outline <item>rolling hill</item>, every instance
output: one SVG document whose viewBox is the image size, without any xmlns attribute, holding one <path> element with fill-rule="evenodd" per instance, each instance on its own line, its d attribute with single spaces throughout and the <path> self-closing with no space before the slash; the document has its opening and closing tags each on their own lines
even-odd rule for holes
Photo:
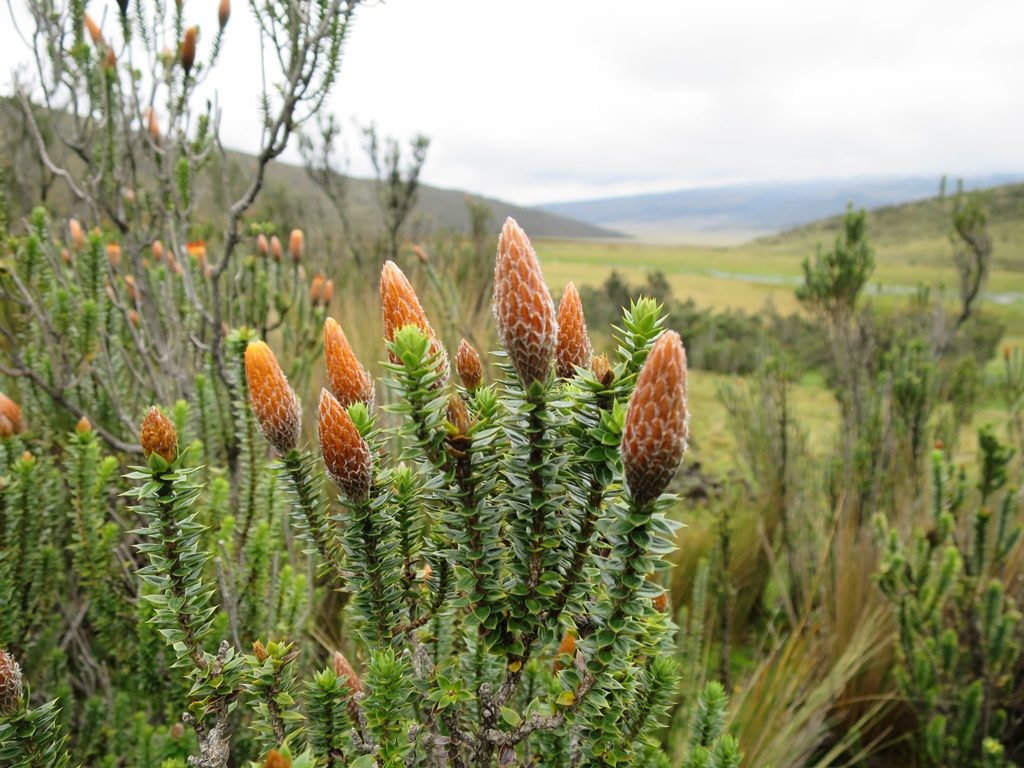
<svg viewBox="0 0 1024 768">
<path fill-rule="evenodd" d="M 735 185 L 689 189 L 658 194 L 545 204 L 540 207 L 549 211 L 651 240 L 735 243 L 798 226 L 841 213 L 849 203 L 869 209 L 933 197 L 939 189 L 939 179 L 931 177 L 831 179 L 791 183 Z M 1024 174 L 1002 174 L 965 179 L 967 188 L 991 187 L 1024 179 Z"/>
</svg>

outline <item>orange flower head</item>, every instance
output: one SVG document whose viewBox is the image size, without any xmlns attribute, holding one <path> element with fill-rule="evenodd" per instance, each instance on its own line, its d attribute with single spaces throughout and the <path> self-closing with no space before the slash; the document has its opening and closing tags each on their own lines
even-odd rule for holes
<svg viewBox="0 0 1024 768">
<path fill-rule="evenodd" d="M 159 143 L 161 136 L 158 119 L 155 112 L 152 108 L 147 108 L 146 113 L 148 130 L 153 141 Z"/>
<path fill-rule="evenodd" d="M 354 402 L 363 402 L 369 407 L 373 405 L 374 397 L 374 387 L 372 378 L 356 357 L 342 328 L 334 319 L 329 317 L 325 321 L 323 331 L 324 354 L 330 390 L 341 405 L 346 408 Z"/>
<path fill-rule="evenodd" d="M 564 291 L 558 308 L 557 323 L 556 365 L 558 376 L 568 379 L 575 376 L 575 367 L 590 368 L 592 354 L 590 339 L 588 335 L 580 296 L 574 282 L 569 282 Z"/>
<path fill-rule="evenodd" d="M 144 453 L 147 458 L 153 454 L 159 455 L 168 462 L 173 462 L 177 454 L 177 434 L 173 422 L 155 406 L 152 405 L 141 425 L 139 436 L 139 441 Z"/>
<path fill-rule="evenodd" d="M 316 274 L 311 283 L 309 296 L 311 303 L 315 305 L 320 302 L 322 295 L 324 280 L 324 276 L 320 274 Z"/>
<path fill-rule="evenodd" d="M 12 399 L 0 391 L 0 416 L 4 417 L 9 421 L 12 435 L 17 435 L 23 433 L 26 428 L 24 417 L 21 407 Z"/>
<path fill-rule="evenodd" d="M 641 371 L 628 409 L 623 432 L 621 451 L 627 485 L 635 503 L 641 506 L 656 499 L 665 489 L 678 467 L 686 448 L 688 435 L 687 380 L 686 357 L 679 334 L 666 330 L 654 345 Z"/>
<path fill-rule="evenodd" d="M 333 280 L 327 279 L 324 283 L 321 297 L 321 301 L 324 307 L 329 306 L 333 297 L 334 289 L 334 285 Z"/>
<path fill-rule="evenodd" d="M 669 606 L 668 593 L 664 591 L 652 599 L 652 604 L 655 609 L 660 612 L 666 612 Z"/>
<path fill-rule="evenodd" d="M 120 266 L 122 255 L 122 249 L 120 244 L 116 243 L 108 243 L 106 246 L 106 252 L 109 264 L 113 269 L 117 270 Z"/>
<path fill-rule="evenodd" d="M 482 362 L 478 353 L 464 337 L 460 342 L 456 356 L 456 367 L 465 388 L 472 392 L 481 386 L 483 378 Z"/>
<path fill-rule="evenodd" d="M 245 352 L 245 367 L 251 405 L 262 433 L 280 455 L 285 455 L 296 447 L 301 433 L 301 409 L 299 400 L 289 383 L 270 347 L 263 341 L 254 340 L 249 343 Z"/>
<path fill-rule="evenodd" d="M 276 749 L 272 749 L 268 754 L 265 764 L 265 768 L 291 768 L 292 762 L 290 758 Z"/>
<path fill-rule="evenodd" d="M 184 36 L 180 48 L 180 61 L 187 77 L 189 75 L 194 64 L 196 55 L 196 44 L 198 32 L 198 27 L 192 26 L 185 30 Z"/>
<path fill-rule="evenodd" d="M 86 245 L 86 236 L 83 227 L 77 219 L 71 218 L 68 223 L 70 243 L 75 250 L 82 250 Z"/>
<path fill-rule="evenodd" d="M 12 715 L 20 710 L 24 692 L 21 668 L 14 657 L 4 649 L 0 649 L 0 715 Z"/>
<path fill-rule="evenodd" d="M 269 254 L 269 242 L 265 234 L 260 233 L 257 238 L 257 249 L 260 254 L 265 257 Z"/>
<path fill-rule="evenodd" d="M 524 231 L 512 218 L 507 218 L 499 238 L 495 272 L 493 305 L 500 338 L 525 388 L 536 381 L 546 382 L 555 352 L 557 332 L 554 305 L 549 291 L 543 279 L 538 259 Z"/>
<path fill-rule="evenodd" d="M 295 228 L 291 232 L 289 238 L 289 253 L 293 262 L 297 264 L 301 261 L 304 251 L 305 244 L 303 230 Z"/>
<path fill-rule="evenodd" d="M 231 9 L 230 0 L 221 0 L 218 11 L 218 16 L 219 26 L 222 31 L 225 28 L 230 18 Z"/>
<path fill-rule="evenodd" d="M 468 435 L 473 426 L 473 420 L 463 399 L 458 394 L 452 394 L 449 398 L 446 408 L 446 417 L 458 436 L 463 436 Z"/>
<path fill-rule="evenodd" d="M 570 632 L 566 632 L 561 641 L 556 655 L 556 659 L 554 663 L 554 671 L 557 672 L 563 668 L 561 658 L 565 655 L 574 656 L 576 649 L 576 638 L 574 634 Z"/>
<path fill-rule="evenodd" d="M 594 378 L 602 384 L 605 388 L 609 387 L 614 380 L 615 374 L 612 366 L 606 354 L 600 354 L 593 357 L 591 365 L 591 370 Z"/>
<path fill-rule="evenodd" d="M 164 248 L 162 242 L 159 240 L 155 240 L 151 246 L 151 253 L 155 262 L 161 262 L 164 257 Z"/>
<path fill-rule="evenodd" d="M 255 640 L 252 645 L 253 652 L 257 660 L 262 663 L 270 656 L 264 644 L 259 640 Z"/>
<path fill-rule="evenodd" d="M 363 688 L 361 681 L 351 664 L 347 659 L 340 651 L 336 651 L 334 655 L 334 666 L 337 676 L 346 682 L 349 690 L 349 695 L 361 692 Z"/>
<path fill-rule="evenodd" d="M 392 261 L 387 261 L 382 270 L 380 286 L 385 336 L 388 341 L 393 341 L 396 332 L 405 326 L 414 325 L 431 340 L 430 352 L 438 357 L 438 371 L 442 376 L 437 386 L 442 386 L 447 383 L 449 375 L 449 366 L 447 353 L 430 324 L 414 290 L 401 269 Z M 389 352 L 392 363 L 399 364 L 399 360 Z"/>
<path fill-rule="evenodd" d="M 270 239 L 270 250 L 273 261 L 280 262 L 282 257 L 282 247 L 281 242 L 277 235 L 273 235 Z"/>
<path fill-rule="evenodd" d="M 330 477 L 354 503 L 364 501 L 369 497 L 372 467 L 369 447 L 344 407 L 331 393 L 323 388 L 320 398 L 318 420 L 318 431 L 324 463 Z"/>
<path fill-rule="evenodd" d="M 76 425 L 75 430 L 77 434 L 86 434 L 92 432 L 92 427 L 91 423 L 87 417 L 82 416 Z"/>
</svg>

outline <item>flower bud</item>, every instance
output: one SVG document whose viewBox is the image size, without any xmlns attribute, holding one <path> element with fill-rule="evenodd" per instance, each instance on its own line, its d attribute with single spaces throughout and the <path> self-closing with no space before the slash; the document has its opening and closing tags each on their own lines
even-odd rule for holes
<svg viewBox="0 0 1024 768">
<path fill-rule="evenodd" d="M 270 656 L 266 648 L 259 639 L 252 643 L 253 652 L 257 660 L 262 663 Z"/>
<path fill-rule="evenodd" d="M 298 398 L 288 382 L 275 356 L 267 344 L 262 341 L 250 341 L 245 352 L 245 367 L 251 404 L 262 433 L 280 455 L 285 455 L 296 447 L 301 433 L 301 408 Z"/>
<path fill-rule="evenodd" d="M 77 434 L 85 434 L 92 431 L 92 427 L 91 423 L 87 417 L 82 416 L 76 425 L 75 430 Z"/>
<path fill-rule="evenodd" d="M 349 689 L 350 695 L 361 692 L 363 688 L 361 681 L 348 660 L 340 651 L 336 651 L 334 655 L 334 665 L 335 671 L 338 677 L 346 682 Z"/>
<path fill-rule="evenodd" d="M 282 247 L 280 239 L 275 235 L 273 235 L 270 240 L 270 249 L 272 257 L 276 262 L 280 262 L 282 257 Z"/>
<path fill-rule="evenodd" d="M 151 137 L 155 143 L 159 143 L 161 138 L 161 134 L 157 117 L 155 111 L 151 108 L 147 108 L 147 127 Z"/>
<path fill-rule="evenodd" d="M 192 26 L 185 30 L 184 37 L 181 44 L 180 51 L 180 60 L 186 76 L 189 75 L 194 64 L 196 55 L 196 43 L 198 32 L 198 27 Z"/>
<path fill-rule="evenodd" d="M 22 410 L 18 404 L 4 393 L 0 392 L 0 415 L 7 419 L 10 425 L 11 435 L 17 435 L 23 433 L 26 427 Z"/>
<path fill-rule="evenodd" d="M 106 246 L 106 252 L 108 261 L 111 267 L 116 270 L 120 267 L 122 255 L 122 249 L 120 244 L 116 243 L 108 243 Z"/>
<path fill-rule="evenodd" d="M 446 416 L 447 420 L 458 436 L 465 436 L 471 431 L 473 424 L 471 416 L 465 403 L 462 398 L 453 393 L 449 398 L 446 409 Z"/>
<path fill-rule="evenodd" d="M 332 301 L 334 290 L 334 285 L 333 280 L 327 279 L 324 283 L 321 297 L 321 301 L 324 307 L 328 307 Z"/>
<path fill-rule="evenodd" d="M 155 240 L 151 246 L 151 253 L 155 261 L 158 262 L 162 261 L 164 256 L 164 249 L 161 240 Z"/>
<path fill-rule="evenodd" d="M 570 281 L 565 288 L 559 306 L 557 318 L 556 365 L 558 377 L 568 379 L 576 375 L 576 367 L 589 368 L 591 364 L 591 343 L 587 332 L 581 299 L 574 283 Z"/>
<path fill-rule="evenodd" d="M 686 356 L 679 335 L 673 331 L 666 331 L 656 342 L 639 374 L 625 420 L 621 451 L 627 485 L 636 505 L 642 506 L 656 499 L 665 489 L 678 467 L 686 448 L 688 429 Z"/>
<path fill-rule="evenodd" d="M 177 435 L 173 422 L 155 406 L 151 406 L 140 428 L 139 441 L 144 454 L 147 458 L 153 454 L 159 455 L 168 462 L 173 462 L 177 453 Z"/>
<path fill-rule="evenodd" d="M 536 381 L 547 382 L 555 352 L 557 329 L 553 302 L 543 278 L 537 257 L 524 231 L 512 218 L 507 218 L 499 238 L 495 273 L 493 306 L 500 338 L 525 388 Z"/>
<path fill-rule="evenodd" d="M 322 388 L 319 405 L 318 424 L 319 437 L 324 463 L 330 477 L 353 502 L 365 501 L 369 495 L 371 481 L 372 463 L 369 447 L 346 410 L 330 392 Z"/>
<path fill-rule="evenodd" d="M 87 242 L 84 230 L 80 222 L 73 218 L 68 221 L 69 236 L 70 242 L 72 246 L 76 251 L 84 248 Z"/>
<path fill-rule="evenodd" d="M 218 16 L 219 26 L 222 31 L 225 28 L 230 18 L 231 9 L 230 0 L 221 0 L 218 10 Z"/>
<path fill-rule="evenodd" d="M 575 635 L 570 632 L 565 632 L 559 646 L 554 664 L 554 672 L 560 671 L 563 667 L 561 659 L 564 655 L 575 656 L 577 643 Z"/>
<path fill-rule="evenodd" d="M 656 611 L 665 612 L 668 610 L 669 604 L 668 593 L 664 591 L 652 599 L 652 605 Z"/>
<path fill-rule="evenodd" d="M 257 238 L 257 249 L 260 255 L 265 257 L 269 255 L 269 243 L 265 233 L 260 233 Z"/>
<path fill-rule="evenodd" d="M 72 257 L 70 251 L 66 248 L 61 248 L 61 256 L 62 260 L 66 265 L 70 265 L 72 262 Z"/>
<path fill-rule="evenodd" d="M 288 249 L 293 263 L 299 263 L 304 255 L 304 234 L 302 230 L 296 228 L 291 231 L 289 238 L 289 244 Z"/>
<path fill-rule="evenodd" d="M 600 354 L 593 357 L 591 365 L 591 370 L 594 378 L 606 388 L 610 386 L 614 380 L 615 374 L 608 357 L 604 354 Z"/>
<path fill-rule="evenodd" d="M 275 749 L 271 749 L 267 756 L 265 764 L 265 768 L 292 768 L 292 763 L 291 758 Z"/>
<path fill-rule="evenodd" d="M 332 393 L 344 408 L 355 402 L 362 402 L 371 407 L 374 400 L 374 387 L 372 378 L 356 357 L 342 328 L 333 318 L 327 318 L 324 324 L 323 333 L 324 355 L 329 386 Z"/>
<path fill-rule="evenodd" d="M 323 275 L 317 273 L 314 277 L 311 283 L 309 295 L 312 304 L 316 305 L 321 301 L 324 279 Z"/>
<path fill-rule="evenodd" d="M 169 734 L 172 740 L 176 741 L 182 739 L 185 734 L 185 727 L 183 723 L 179 722 L 175 722 L 169 730 Z"/>
<path fill-rule="evenodd" d="M 469 342 L 464 337 L 460 342 L 456 357 L 456 367 L 463 384 L 471 393 L 482 385 L 483 376 L 482 365 L 479 355 Z"/>
<path fill-rule="evenodd" d="M 405 326 L 414 325 L 431 341 L 430 353 L 437 356 L 438 362 L 437 370 L 441 376 L 438 386 L 443 386 L 447 383 L 450 371 L 447 353 L 430 324 L 414 290 L 401 269 L 392 261 L 387 261 L 382 270 L 380 286 L 385 336 L 388 341 L 393 341 L 396 332 Z M 394 354 L 388 352 L 392 363 L 401 363 Z"/>
<path fill-rule="evenodd" d="M 24 693 L 21 668 L 13 656 L 4 649 L 0 649 L 0 716 L 11 716 L 20 710 Z"/>
</svg>

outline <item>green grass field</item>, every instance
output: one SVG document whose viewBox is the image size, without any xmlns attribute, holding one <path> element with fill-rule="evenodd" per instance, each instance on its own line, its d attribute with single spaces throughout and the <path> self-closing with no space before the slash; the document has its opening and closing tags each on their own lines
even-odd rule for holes
<svg viewBox="0 0 1024 768">
<path fill-rule="evenodd" d="M 633 284 L 643 283 L 651 270 L 663 272 L 678 299 L 690 298 L 703 308 L 757 311 L 770 302 L 780 313 L 801 312 L 794 290 L 801 281 L 803 259 L 813 256 L 819 243 L 827 247 L 834 239 L 841 220 L 833 219 L 738 246 L 657 245 L 629 242 L 542 240 L 534 242 L 547 280 L 556 294 L 570 279 L 580 285 L 599 285 L 615 269 Z M 884 307 L 900 304 L 922 284 L 955 300 L 956 275 L 952 247 L 946 229 L 947 215 L 937 200 L 870 212 L 869 223 L 877 264 L 868 293 L 870 300 Z M 1008 187 L 995 192 L 991 230 L 995 245 L 993 269 L 989 277 L 985 306 L 1006 324 L 1005 344 L 1024 345 L 1024 187 Z M 691 376 L 691 406 L 695 414 L 693 455 L 707 471 L 720 475 L 736 464 L 735 447 L 726 427 L 725 413 L 715 394 L 728 377 L 701 371 Z M 838 413 L 834 398 L 817 378 L 807 377 L 794 386 L 794 406 L 807 435 L 812 454 L 826 451 L 833 436 Z M 976 417 L 976 424 L 1001 420 L 1006 415 L 995 398 L 989 397 Z M 960 442 L 966 457 L 975 451 L 974 438 L 967 433 Z M 989 379 L 995 378 L 1001 363 L 994 360 L 989 369 Z"/>
</svg>

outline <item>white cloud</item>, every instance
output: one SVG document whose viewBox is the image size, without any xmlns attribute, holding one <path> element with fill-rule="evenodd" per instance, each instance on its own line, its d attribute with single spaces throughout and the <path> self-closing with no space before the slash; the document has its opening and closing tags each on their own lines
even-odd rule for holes
<svg viewBox="0 0 1024 768">
<path fill-rule="evenodd" d="M 424 179 L 440 186 L 460 187 L 523 202 L 628 193 L 716 183 L 903 173 L 960 174 L 1024 170 L 1024 4 L 1017 0 L 863 0 L 852 4 L 818 0 L 683 2 L 676 0 L 519 0 L 514 4 L 471 0 L 390 0 L 360 9 L 331 108 L 343 119 L 376 120 L 383 131 L 406 138 L 421 130 L 433 139 Z M 237 0 L 217 87 L 226 116 L 224 132 L 227 143 L 251 149 L 255 140 L 254 23 Z M 8 69 L 27 54 L 10 31 L 0 32 L 0 66 Z M 186 0 L 200 22 L 213 27 L 216 3 Z M 348 129 L 354 171 L 366 171 L 354 128 Z"/>
</svg>

